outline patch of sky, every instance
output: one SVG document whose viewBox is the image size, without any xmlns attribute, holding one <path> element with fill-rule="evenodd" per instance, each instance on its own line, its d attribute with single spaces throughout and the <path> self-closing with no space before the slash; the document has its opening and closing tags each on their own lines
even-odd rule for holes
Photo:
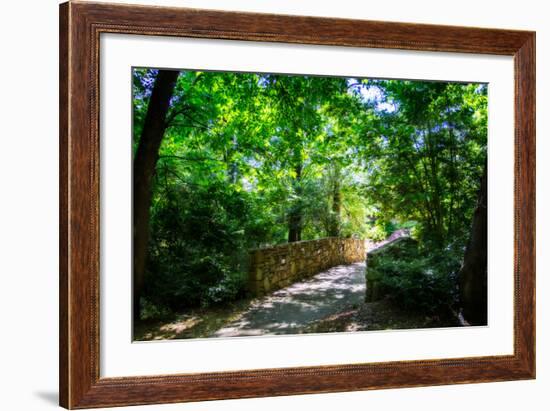
<svg viewBox="0 0 550 411">
<path fill-rule="evenodd" d="M 387 112 L 388 113 L 392 113 L 396 111 L 397 110 L 397 106 L 395 103 L 389 102 L 382 102 L 377 104 L 376 109 L 379 111 Z"/>
<path fill-rule="evenodd" d="M 169 103 L 169 107 L 172 107 L 178 103 L 181 99 L 181 95 L 174 95 L 170 98 Z"/>
<path fill-rule="evenodd" d="M 140 69 L 134 69 L 133 72 L 134 77 L 140 82 L 141 88 L 134 87 L 134 98 L 141 99 L 145 99 L 150 97 L 155 80 L 158 73 L 158 69 L 148 69 L 144 70 Z"/>
<path fill-rule="evenodd" d="M 243 189 L 247 192 L 251 192 L 256 189 L 257 183 L 256 179 L 253 180 L 255 181 L 251 181 L 248 177 L 243 177 L 241 178 L 241 182 Z"/>
<path fill-rule="evenodd" d="M 375 84 L 371 84 L 355 78 L 347 78 L 348 91 L 350 94 L 358 95 L 363 103 L 373 106 L 376 111 L 391 113 L 395 112 L 398 108 L 396 104 L 389 100 L 383 90 Z"/>
<path fill-rule="evenodd" d="M 262 166 L 263 162 L 251 156 L 249 156 L 244 159 L 246 163 L 250 166 L 255 168 L 259 168 Z"/>
<path fill-rule="evenodd" d="M 387 136 L 383 135 L 380 136 L 381 140 L 381 145 L 383 148 L 387 148 L 389 145 L 389 138 Z"/>
<path fill-rule="evenodd" d="M 457 105 L 458 106 L 449 106 L 446 111 L 449 113 L 454 113 L 460 110 L 461 108 L 461 107 Z"/>
<path fill-rule="evenodd" d="M 476 87 L 475 92 L 478 94 L 482 94 L 486 92 L 488 87 L 488 84 L 482 84 L 484 83 L 480 84 Z"/>
<path fill-rule="evenodd" d="M 272 137 L 271 135 L 270 142 L 273 144 L 279 143 L 281 140 L 279 136 L 273 135 Z M 279 131 L 280 133 L 280 130 L 276 130 Z"/>
</svg>

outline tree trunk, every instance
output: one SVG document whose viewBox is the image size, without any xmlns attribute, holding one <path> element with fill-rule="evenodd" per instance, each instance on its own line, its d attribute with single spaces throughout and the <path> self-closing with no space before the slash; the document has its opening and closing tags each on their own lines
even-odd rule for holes
<svg viewBox="0 0 550 411">
<path fill-rule="evenodd" d="M 302 198 L 301 181 L 302 167 L 301 163 L 295 167 L 296 176 L 294 181 L 297 200 L 295 200 L 289 215 L 289 223 L 288 242 L 294 242 L 301 241 L 301 236 L 303 220 L 302 213 Z"/>
<path fill-rule="evenodd" d="M 134 207 L 133 236 L 134 234 L 133 255 L 134 276 L 133 313 L 135 319 L 139 319 L 140 309 L 140 299 L 143 289 L 148 250 L 150 209 L 152 191 L 151 193 L 152 180 L 159 154 L 159 150 L 166 127 L 166 117 L 173 92 L 179 72 L 160 70 L 155 81 L 149 103 L 138 147 L 135 155 L 134 166 L 133 203 Z"/>
<path fill-rule="evenodd" d="M 472 325 L 487 325 L 487 166 L 485 166 L 477 203 L 473 218 L 470 239 L 465 251 L 463 264 L 459 272 L 459 283 L 461 303 L 465 320 Z"/>
<path fill-rule="evenodd" d="M 228 150 L 226 162 L 227 162 L 227 172 L 228 180 L 230 184 L 236 184 L 239 179 L 239 168 L 236 160 L 232 159 L 233 155 L 238 151 L 238 141 L 236 135 L 232 135 L 231 148 Z"/>
<path fill-rule="evenodd" d="M 301 241 L 301 217 L 299 213 L 297 212 L 293 212 L 290 217 L 289 222 L 289 227 L 288 242 L 294 242 Z"/>
<path fill-rule="evenodd" d="M 340 175 L 340 171 L 338 167 L 334 171 L 332 186 L 332 210 L 330 222 L 331 222 L 329 236 L 336 237 L 340 236 L 341 220 L 341 204 Z"/>
</svg>

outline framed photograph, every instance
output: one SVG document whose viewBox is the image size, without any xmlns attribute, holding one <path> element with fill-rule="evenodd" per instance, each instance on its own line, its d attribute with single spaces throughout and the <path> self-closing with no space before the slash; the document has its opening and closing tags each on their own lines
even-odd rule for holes
<svg viewBox="0 0 550 411">
<path fill-rule="evenodd" d="M 535 32 L 215 11 L 179 8 L 70 2 L 60 5 L 60 405 L 69 409 L 528 379 L 535 378 Z"/>
</svg>

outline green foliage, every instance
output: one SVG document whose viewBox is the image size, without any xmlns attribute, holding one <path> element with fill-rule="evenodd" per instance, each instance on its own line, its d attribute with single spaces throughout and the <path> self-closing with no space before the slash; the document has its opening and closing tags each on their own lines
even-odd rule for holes
<svg viewBox="0 0 550 411">
<path fill-rule="evenodd" d="M 396 108 L 394 112 L 381 115 L 378 133 L 361 146 L 369 172 L 370 198 L 377 204 L 379 218 L 386 220 L 415 221 L 420 223 L 416 228 L 418 235 L 425 241 L 433 241 L 439 249 L 449 246 L 463 248 L 470 225 L 463 222 L 471 220 L 473 209 L 486 156 L 486 143 L 487 89 L 485 85 L 449 83 L 381 80 L 370 82 L 371 87 L 376 87 L 384 91 L 383 103 L 391 102 Z"/>
<path fill-rule="evenodd" d="M 379 294 L 387 297 L 403 308 L 432 314 L 444 312 L 454 305 L 457 299 L 456 274 L 460 266 L 460 257 L 444 251 L 431 249 L 421 249 L 417 241 L 410 239 L 406 239 L 391 245 L 377 253 L 370 254 L 368 259 L 367 278 L 370 282 L 375 283 Z"/>
<path fill-rule="evenodd" d="M 240 298 L 245 293 L 248 251 L 252 248 L 287 242 L 294 231 L 294 239 L 306 240 L 329 236 L 356 237 L 380 241 L 399 228 L 410 228 L 420 251 L 379 262 L 388 276 L 387 284 L 404 302 L 447 301 L 454 286 L 450 276 L 464 250 L 486 154 L 487 90 L 486 85 L 394 80 L 371 80 L 264 74 L 181 71 L 168 112 L 167 127 L 159 152 L 153 187 L 148 267 L 144 295 L 147 314 L 160 316 L 165 310 L 222 303 Z M 134 150 L 139 141 L 156 70 L 133 69 L 133 136 Z"/>
<path fill-rule="evenodd" d="M 373 241 L 378 242 L 383 241 L 387 236 L 387 234 L 383 227 L 377 224 L 375 224 L 368 228 L 366 237 Z"/>
<path fill-rule="evenodd" d="M 244 291 L 244 274 L 247 262 L 247 249 L 252 241 L 243 234 L 247 226 L 253 209 L 246 199 L 247 194 L 220 184 L 216 185 L 200 186 L 185 186 L 173 185 L 159 189 L 151 218 L 151 233 L 149 267 L 146 294 L 153 303 L 166 305 L 173 310 L 200 305 L 204 306 L 214 303 L 233 300 L 241 296 Z"/>
<path fill-rule="evenodd" d="M 149 300 L 143 297 L 140 302 L 140 319 L 145 321 L 156 320 L 164 320 L 169 318 L 173 316 L 173 311 L 169 309 L 166 305 L 158 302 L 154 304 Z"/>
</svg>

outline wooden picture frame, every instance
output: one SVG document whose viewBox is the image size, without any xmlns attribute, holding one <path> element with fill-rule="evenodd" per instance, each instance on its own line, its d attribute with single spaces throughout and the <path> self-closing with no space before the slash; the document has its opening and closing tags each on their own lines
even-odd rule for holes
<svg viewBox="0 0 550 411">
<path fill-rule="evenodd" d="M 60 5 L 60 405 L 69 409 L 313 393 L 529 379 L 535 378 L 535 32 L 337 19 L 198 10 L 194 9 L 70 2 Z M 513 355 L 452 359 L 403 361 L 347 365 L 321 366 L 119 378 L 100 378 L 99 365 L 99 232 L 99 50 L 101 33 L 124 33 L 128 34 L 260 41 L 447 52 L 477 53 L 513 56 L 515 76 L 515 131 L 514 348 Z"/>
</svg>

